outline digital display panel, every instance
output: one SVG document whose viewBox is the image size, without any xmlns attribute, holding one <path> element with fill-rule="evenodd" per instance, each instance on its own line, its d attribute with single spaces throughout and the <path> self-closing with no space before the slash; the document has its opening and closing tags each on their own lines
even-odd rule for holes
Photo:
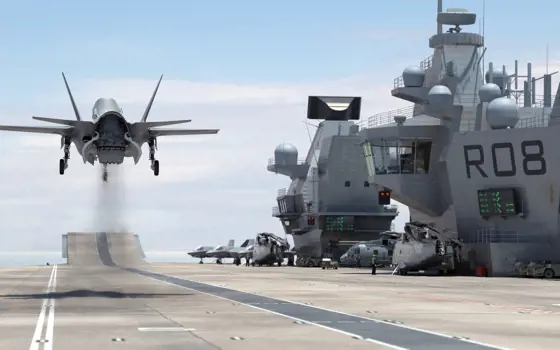
<svg viewBox="0 0 560 350">
<path fill-rule="evenodd" d="M 354 216 L 325 216 L 324 226 L 324 230 L 328 232 L 354 232 Z"/>
<path fill-rule="evenodd" d="M 516 215 L 517 211 L 515 199 L 515 194 L 514 189 L 510 188 L 505 189 L 494 189 L 478 190 L 478 197 L 480 216 L 495 216 Z"/>
</svg>

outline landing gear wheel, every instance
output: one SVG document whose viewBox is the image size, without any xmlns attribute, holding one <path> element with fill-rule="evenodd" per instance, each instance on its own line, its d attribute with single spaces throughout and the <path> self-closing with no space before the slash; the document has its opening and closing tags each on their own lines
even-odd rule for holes
<svg viewBox="0 0 560 350">
<path fill-rule="evenodd" d="M 59 171 L 60 175 L 64 175 L 66 167 L 66 163 L 65 159 L 60 159 L 59 164 Z"/>
<path fill-rule="evenodd" d="M 153 166 L 153 170 L 154 176 L 158 176 L 159 174 L 159 160 L 154 160 Z"/>
<path fill-rule="evenodd" d="M 549 268 L 548 268 L 544 271 L 543 276 L 546 279 L 550 279 L 554 278 L 555 274 L 553 270 Z"/>
</svg>

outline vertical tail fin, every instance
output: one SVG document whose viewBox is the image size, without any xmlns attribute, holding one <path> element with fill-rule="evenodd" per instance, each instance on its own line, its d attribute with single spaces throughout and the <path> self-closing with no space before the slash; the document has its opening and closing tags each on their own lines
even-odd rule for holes
<svg viewBox="0 0 560 350">
<path fill-rule="evenodd" d="M 230 239 L 228 242 L 228 247 L 232 248 L 233 247 L 234 247 L 235 240 L 234 239 Z"/>
<path fill-rule="evenodd" d="M 149 114 L 155 98 L 157 94 L 159 87 L 163 77 L 163 75 L 161 75 L 159 80 L 154 91 L 150 100 L 142 117 L 140 121 L 145 123 Z"/>
<path fill-rule="evenodd" d="M 62 76 L 68 93 L 73 109 L 75 114 L 76 120 L 81 121 L 81 117 L 74 99 L 70 88 L 64 73 L 62 71 Z"/>
</svg>

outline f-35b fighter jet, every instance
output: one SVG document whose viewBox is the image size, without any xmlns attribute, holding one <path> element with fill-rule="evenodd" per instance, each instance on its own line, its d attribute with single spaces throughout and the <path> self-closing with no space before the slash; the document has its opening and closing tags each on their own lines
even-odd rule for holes
<svg viewBox="0 0 560 350">
<path fill-rule="evenodd" d="M 70 145 L 74 143 L 85 164 L 87 162 L 93 165 L 97 161 L 103 165 L 103 180 L 107 182 L 107 164 L 121 164 L 125 157 L 132 157 L 136 165 L 140 159 L 142 154 L 141 148 L 144 143 L 148 143 L 151 168 L 155 176 L 159 176 L 159 161 L 155 159 L 155 152 L 157 148 L 157 137 L 164 136 L 197 135 L 218 133 L 219 129 L 159 129 L 158 127 L 173 125 L 191 122 L 191 120 L 160 121 L 150 122 L 146 121 L 159 88 L 163 75 L 160 78 L 142 117 L 139 122 L 128 122 L 125 118 L 122 110 L 113 98 L 100 98 L 95 102 L 92 112 L 92 121 L 86 121 L 82 120 L 64 73 L 61 73 L 77 120 L 72 120 L 38 117 L 32 117 L 37 120 L 62 125 L 64 127 L 32 126 L 10 126 L 0 125 L 0 130 L 46 134 L 61 135 L 61 146 L 64 150 L 64 155 L 59 164 L 59 171 L 62 176 L 68 166 L 68 161 L 70 157 Z"/>
</svg>

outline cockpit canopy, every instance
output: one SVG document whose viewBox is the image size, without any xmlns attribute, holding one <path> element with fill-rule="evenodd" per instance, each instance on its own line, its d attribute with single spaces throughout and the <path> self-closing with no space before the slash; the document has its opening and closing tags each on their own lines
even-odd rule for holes
<svg viewBox="0 0 560 350">
<path fill-rule="evenodd" d="M 92 110 L 92 119 L 95 120 L 109 113 L 113 113 L 122 116 L 123 111 L 119 106 L 115 99 L 111 98 L 99 98 L 95 103 Z"/>
<path fill-rule="evenodd" d="M 204 249 L 204 247 L 202 246 L 198 246 L 200 247 L 197 247 L 195 251 L 203 251 Z"/>
<path fill-rule="evenodd" d="M 223 246 L 219 246 L 214 250 L 218 251 L 222 251 L 225 250 L 225 247 Z"/>
</svg>

